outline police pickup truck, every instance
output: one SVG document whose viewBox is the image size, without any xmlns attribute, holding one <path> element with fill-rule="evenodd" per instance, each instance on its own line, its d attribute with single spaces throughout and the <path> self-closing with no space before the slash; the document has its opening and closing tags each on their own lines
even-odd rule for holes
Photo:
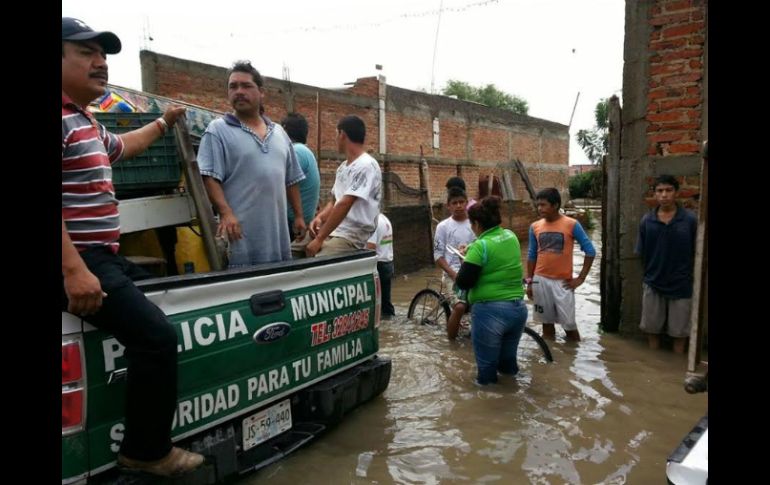
<svg viewBox="0 0 770 485">
<path fill-rule="evenodd" d="M 152 279 L 138 282 L 137 286 L 168 315 L 178 334 L 179 396 L 171 433 L 176 444 L 206 455 L 205 480 L 199 483 L 211 483 L 270 464 L 307 442 L 344 417 L 350 410 L 385 391 L 390 379 L 391 361 L 378 355 L 378 328 L 380 320 L 380 291 L 374 252 L 362 251 L 347 255 L 302 259 L 250 268 Z M 123 347 L 113 336 L 90 325 L 87 320 L 62 312 L 62 483 L 98 483 L 115 479 L 116 456 L 123 435 L 126 364 Z"/>
<path fill-rule="evenodd" d="M 121 235 L 196 224 L 202 229 L 212 271 L 158 277 L 137 282 L 137 287 L 168 316 L 178 335 L 178 400 L 171 433 L 175 444 L 207 456 L 205 465 L 177 482 L 191 484 L 216 483 L 275 462 L 341 421 L 350 410 L 382 393 L 390 382 L 391 360 L 379 356 L 380 288 L 374 251 L 360 250 L 343 255 L 301 259 L 225 271 L 217 257 L 212 232 L 215 226 L 196 163 L 186 123 L 177 123 L 169 151 L 150 152 L 145 161 L 154 171 L 162 157 L 182 157 L 188 190 L 120 200 Z M 61 431 L 62 483 L 151 483 L 148 477 L 130 476 L 117 468 L 116 458 L 123 435 L 127 364 L 124 347 L 111 335 L 90 325 L 88 320 L 62 311 L 62 427 Z M 105 119 L 128 130 L 141 114 L 127 114 Z M 126 166 L 141 176 L 146 167 L 136 164 Z"/>
</svg>

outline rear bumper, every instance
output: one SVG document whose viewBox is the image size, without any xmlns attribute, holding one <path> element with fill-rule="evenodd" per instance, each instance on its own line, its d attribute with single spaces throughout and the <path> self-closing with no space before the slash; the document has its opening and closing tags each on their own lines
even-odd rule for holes
<svg viewBox="0 0 770 485">
<path fill-rule="evenodd" d="M 240 416 L 192 437 L 181 441 L 178 445 L 206 456 L 206 463 L 192 473 L 164 483 L 179 485 L 210 485 L 222 482 L 233 476 L 252 472 L 276 462 L 313 440 L 338 423 L 352 410 L 382 393 L 388 386 L 393 366 L 389 357 L 375 357 L 350 369 L 298 392 L 290 396 L 293 425 L 291 429 L 245 452 L 241 449 L 243 441 L 241 425 L 244 417 Z M 89 484 L 94 483 L 116 485 L 148 485 L 153 483 L 152 478 L 145 475 L 126 474 L 119 469 L 113 469 L 101 475 L 88 479 Z"/>
</svg>

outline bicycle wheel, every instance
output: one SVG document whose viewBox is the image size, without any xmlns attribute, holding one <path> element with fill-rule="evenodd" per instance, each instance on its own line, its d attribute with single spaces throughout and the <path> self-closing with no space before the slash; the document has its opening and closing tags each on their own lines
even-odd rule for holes
<svg viewBox="0 0 770 485">
<path fill-rule="evenodd" d="M 545 357 L 548 362 L 553 362 L 552 354 L 548 345 L 545 341 L 537 332 L 530 328 L 525 326 L 524 329 L 524 333 L 530 336 L 538 345 L 543 352 Z"/>
<path fill-rule="evenodd" d="M 409 319 L 414 320 L 424 325 L 439 325 L 445 328 L 450 311 L 450 308 L 448 304 L 440 294 L 434 290 L 427 288 L 418 292 L 411 301 L 407 315 Z"/>
</svg>

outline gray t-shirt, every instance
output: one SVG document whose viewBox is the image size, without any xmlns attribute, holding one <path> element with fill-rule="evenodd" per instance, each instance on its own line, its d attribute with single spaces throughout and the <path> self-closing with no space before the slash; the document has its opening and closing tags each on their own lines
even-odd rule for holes
<svg viewBox="0 0 770 485">
<path fill-rule="evenodd" d="M 198 161 L 201 174 L 212 177 L 221 182 L 225 197 L 241 226 L 243 239 L 230 242 L 229 267 L 237 267 L 291 259 L 290 238 L 287 225 L 287 203 L 286 188 L 303 180 L 304 175 L 297 161 L 291 141 L 281 126 L 263 116 L 268 128 L 264 141 L 230 113 L 209 124 L 202 138 L 198 156 Z"/>
</svg>

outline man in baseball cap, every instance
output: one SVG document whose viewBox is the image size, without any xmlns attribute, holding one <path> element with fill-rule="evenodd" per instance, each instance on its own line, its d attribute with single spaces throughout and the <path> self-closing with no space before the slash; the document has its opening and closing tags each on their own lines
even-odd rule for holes
<svg viewBox="0 0 770 485">
<path fill-rule="evenodd" d="M 105 31 L 103 32 L 96 32 L 81 20 L 68 17 L 62 17 L 62 41 L 87 41 L 92 40 L 101 45 L 106 54 L 116 54 L 120 52 L 121 48 L 121 41 L 114 33 Z"/>
<path fill-rule="evenodd" d="M 176 123 L 185 110 L 183 106 L 169 104 L 162 116 L 138 129 L 118 135 L 110 132 L 94 118 L 88 109 L 89 103 L 106 91 L 108 82 L 107 55 L 121 51 L 121 42 L 112 32 L 96 32 L 80 20 L 62 17 L 62 272 L 63 294 L 62 309 L 86 319 L 90 324 L 111 334 L 124 346 L 127 358 L 128 380 L 125 395 L 125 426 L 117 462 L 124 468 L 162 476 L 178 475 L 191 471 L 203 463 L 204 456 L 172 445 L 171 431 L 177 400 L 177 334 L 167 316 L 134 285 L 133 281 L 150 275 L 118 253 L 120 236 L 119 210 L 112 179 L 111 164 L 134 156 L 144 151 Z"/>
</svg>

